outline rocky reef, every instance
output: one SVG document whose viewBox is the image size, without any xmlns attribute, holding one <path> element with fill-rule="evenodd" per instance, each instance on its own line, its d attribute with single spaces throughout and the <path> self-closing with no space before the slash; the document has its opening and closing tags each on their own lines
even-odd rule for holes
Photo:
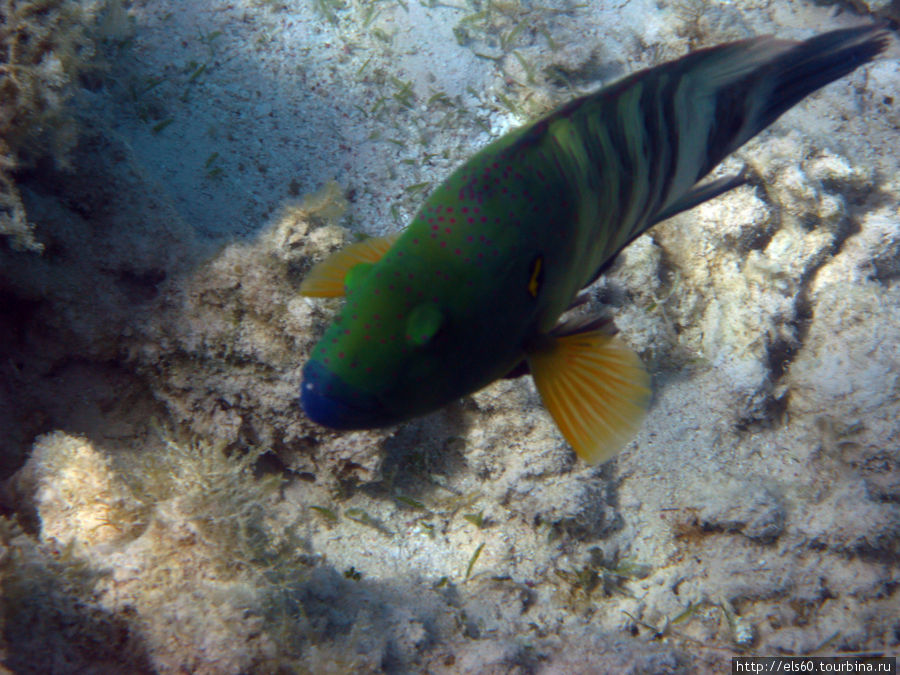
<svg viewBox="0 0 900 675">
<path fill-rule="evenodd" d="M 900 159 L 895 155 L 899 67 L 895 53 L 816 95 L 726 162 L 721 174 L 746 169 L 750 183 L 659 226 L 630 246 L 590 291 L 590 309 L 606 308 L 654 376 L 654 399 L 642 430 L 615 459 L 597 468 L 578 463 L 547 415 L 529 378 L 504 380 L 425 418 L 383 431 L 337 433 L 312 426 L 296 406 L 301 366 L 338 304 L 299 297 L 299 283 L 310 266 L 350 240 L 398 228 L 431 185 L 491 137 L 561 101 L 636 68 L 723 39 L 776 31 L 792 38 L 804 24 L 834 28 L 854 21 L 816 4 L 736 7 L 704 3 L 608 8 L 563 3 L 551 10 L 525 2 L 464 3 L 464 10 L 426 2 L 215 3 L 178 12 L 166 3 L 7 2 L 3 3 L 0 129 L 2 204 L 0 208 L 0 478 L 0 662 L 9 672 L 376 673 L 700 672 L 725 669 L 734 654 L 895 653 L 900 639 L 896 609 L 900 553 Z"/>
</svg>

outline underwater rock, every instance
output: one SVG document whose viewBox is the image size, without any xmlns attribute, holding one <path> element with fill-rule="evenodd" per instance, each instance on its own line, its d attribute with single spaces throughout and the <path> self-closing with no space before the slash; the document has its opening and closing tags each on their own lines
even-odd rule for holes
<svg viewBox="0 0 900 675">
<path fill-rule="evenodd" d="M 52 231 L 43 232 L 36 238 L 34 230 L 35 216 L 27 214 L 15 173 L 34 168 L 41 162 L 50 163 L 58 169 L 72 168 L 70 154 L 77 144 L 82 125 L 72 101 L 84 92 L 84 80 L 104 62 L 99 47 L 105 39 L 124 39 L 129 31 L 120 0 L 71 0 L 67 2 L 38 3 L 28 0 L 8 0 L 0 11 L 0 51 L 3 67 L 0 71 L 0 238 L 7 237 L 15 249 L 41 252 L 54 235 Z"/>
<path fill-rule="evenodd" d="M 585 541 L 604 537 L 619 525 L 621 517 L 609 499 L 609 488 L 600 477 L 588 475 L 587 476 L 571 475 L 559 477 L 550 483 L 536 483 L 522 485 L 520 490 L 513 489 L 508 496 L 509 502 L 515 505 L 515 510 L 522 512 L 531 523 L 549 525 L 557 535 L 564 535 L 568 538 Z"/>
<path fill-rule="evenodd" d="M 43 626 L 48 633 L 36 635 L 48 643 L 56 642 L 56 613 L 70 614 L 69 623 L 80 625 L 79 642 L 112 641 L 111 631 L 122 631 L 118 621 L 127 621 L 133 634 L 135 657 L 152 661 L 154 672 L 220 673 L 253 670 L 275 657 L 276 633 L 283 630 L 297 638 L 307 627 L 289 593 L 278 592 L 279 584 L 296 585 L 292 580 L 305 566 L 302 547 L 294 539 L 292 522 L 277 523 L 275 503 L 280 481 L 253 478 L 252 458 L 227 457 L 220 446 L 182 445 L 170 441 L 136 451 L 124 448 L 112 456 L 86 439 L 58 432 L 40 438 L 31 459 L 14 480 L 19 498 L 37 510 L 41 547 L 34 546 L 34 561 L 17 571 L 24 578 L 3 585 L 6 593 L 25 583 L 32 593 L 44 593 L 48 597 L 28 610 L 36 615 L 28 625 Z M 112 616 L 116 621 L 80 623 L 76 617 L 79 612 Z M 47 588 L 47 566 L 60 579 L 58 591 Z M 269 611 L 282 619 L 267 618 Z"/>
<path fill-rule="evenodd" d="M 866 552 L 872 555 L 896 555 L 900 518 L 896 500 L 898 485 L 896 468 L 900 459 L 897 442 L 900 434 L 896 421 L 900 415 L 900 359 L 900 323 L 896 309 L 900 296 L 897 284 L 883 284 L 871 277 L 873 259 L 877 260 L 878 253 L 900 237 L 891 206 L 867 213 L 859 223 L 860 231 L 846 241 L 839 254 L 824 264 L 809 289 L 810 317 L 801 346 L 791 362 L 785 378 L 789 399 L 788 414 L 807 422 L 799 424 L 813 449 L 812 464 L 822 484 L 812 492 L 818 504 L 809 514 L 801 528 L 813 541 L 838 551 Z"/>
<path fill-rule="evenodd" d="M 83 127 L 79 142 L 68 154 L 69 168 L 42 166 L 40 171 L 24 171 L 16 177 L 31 218 L 40 223 L 45 249 L 39 256 L 0 244 L 0 350 L 4 355 L 0 385 L 0 423 L 9 431 L 0 438 L 0 469 L 5 477 L 20 467 L 36 436 L 58 429 L 101 436 L 133 433 L 128 427 L 146 427 L 149 417 L 160 412 L 141 378 L 121 358 L 127 347 L 127 339 L 142 321 L 167 278 L 176 274 L 194 254 L 194 234 L 173 208 L 163 188 L 148 180 L 126 143 L 97 124 Z"/>
<path fill-rule="evenodd" d="M 555 644 L 549 640 L 531 639 L 524 646 L 518 641 L 490 638 L 468 642 L 448 643 L 432 654 L 426 662 L 428 672 L 450 675 L 523 675 L 534 673 L 556 674 L 597 672 L 620 673 L 655 673 L 662 675 L 684 672 L 691 660 L 672 646 L 626 640 L 614 640 L 590 631 L 570 632 L 570 639 L 564 644 Z"/>
<path fill-rule="evenodd" d="M 726 478 L 714 485 L 708 485 L 699 488 L 698 518 L 700 527 L 714 531 L 737 532 L 752 540 L 765 544 L 772 543 L 781 535 L 785 528 L 786 512 L 779 498 L 763 486 L 750 481 L 733 478 Z"/>
<path fill-rule="evenodd" d="M 31 504 L 37 513 L 42 538 L 63 547 L 71 547 L 80 554 L 99 545 L 118 543 L 136 537 L 144 527 L 145 508 L 113 470 L 110 458 L 94 448 L 89 440 L 57 431 L 38 438 L 26 464 L 17 474 L 14 481 L 15 491 L 23 501 Z"/>
<path fill-rule="evenodd" d="M 46 248 L 42 257 L 0 248 L 0 418 L 5 446 L 29 449 L 31 460 L 9 485 L 3 506 L 16 513 L 23 529 L 0 517 L 0 652 L 14 672 L 235 673 L 298 672 L 724 672 L 734 651 L 891 650 L 895 646 L 898 524 L 897 271 L 896 66 L 890 58 L 807 102 L 826 114 L 795 112 L 723 169 L 750 168 L 751 183 L 636 240 L 591 292 L 590 311 L 607 305 L 622 335 L 651 366 L 656 396 L 640 434 L 613 461 L 595 470 L 575 461 L 526 378 L 498 383 L 444 410 L 396 429 L 341 435 L 312 426 L 296 406 L 300 365 L 337 303 L 299 298 L 296 289 L 311 264 L 344 243 L 350 231 L 387 232 L 453 162 L 549 96 L 529 87 L 531 72 L 558 97 L 706 42 L 729 21 L 735 35 L 808 32 L 809 25 L 846 25 L 851 19 L 803 2 L 787 11 L 756 1 L 725 9 L 692 2 L 658 12 L 633 4 L 587 13 L 574 5 L 518 24 L 519 3 L 497 3 L 467 20 L 468 44 L 502 61 L 474 55 L 450 34 L 460 12 L 434 3 L 378 3 L 368 31 L 354 24 L 373 3 L 344 3 L 332 23 L 278 3 L 190 4 L 165 17 L 167 3 L 131 3 L 128 11 L 139 23 L 132 85 L 180 96 L 176 123 L 159 133 L 143 116 L 148 101 L 128 99 L 109 111 L 125 141 L 90 125 L 70 153 L 75 171 L 20 172 L 16 186 Z M 258 238 L 211 242 L 191 234 L 183 214 L 203 211 L 206 228 L 226 237 L 258 226 L 233 205 L 249 201 L 259 214 L 334 168 L 348 187 L 348 230 L 336 226 L 344 191 L 334 186 L 280 214 Z M 307 156 L 285 151 L 284 138 L 329 129 Z M 420 43 L 422 19 L 445 25 L 449 45 Z M 128 143 L 141 143 L 160 166 L 138 167 Z M 220 180 L 202 162 L 217 151 L 231 174 Z M 211 114 L 224 91 L 238 112 L 228 119 Z M 190 442 L 160 436 L 160 425 L 202 435 Z M 310 92 L 293 118 L 291 88 Z M 11 451 L 3 455 L 10 472 L 24 463 Z M 207 149 L 177 167 L 187 147 Z M 152 153 L 167 143 L 176 150 L 162 159 Z M 318 121 L 326 99 L 338 109 Z M 406 47 L 431 60 L 410 62 Z"/>
<path fill-rule="evenodd" d="M 668 344 L 656 337 L 651 344 L 674 359 L 708 362 L 732 377 L 735 417 L 743 425 L 765 421 L 781 404 L 779 382 L 801 343 L 810 312 L 809 285 L 831 254 L 840 249 L 855 229 L 851 206 L 873 190 L 872 173 L 840 156 L 811 148 L 809 143 L 791 134 L 759 143 L 753 152 L 737 153 L 765 182 L 742 187 L 654 229 L 651 234 L 658 246 L 656 280 L 649 284 L 639 279 L 621 277 L 638 302 L 617 312 L 617 323 L 625 330 L 636 329 L 637 337 L 646 341 L 646 313 L 661 318 L 655 324 L 667 326 Z M 809 157 L 798 166 L 794 157 Z M 613 280 L 624 273 L 614 269 Z"/>
<path fill-rule="evenodd" d="M 891 503 L 879 502 L 868 490 L 862 480 L 832 485 L 822 496 L 815 509 L 811 510 L 805 519 L 797 523 L 798 530 L 810 539 L 809 545 L 813 548 L 826 547 L 838 553 L 855 553 L 890 559 L 900 555 L 900 506 Z"/>
</svg>

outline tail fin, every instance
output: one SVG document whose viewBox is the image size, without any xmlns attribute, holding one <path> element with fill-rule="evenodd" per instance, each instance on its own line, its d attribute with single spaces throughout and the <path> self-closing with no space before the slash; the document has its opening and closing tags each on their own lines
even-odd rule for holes
<svg viewBox="0 0 900 675">
<path fill-rule="evenodd" d="M 715 196 L 728 188 L 741 183 L 737 177 L 729 183 L 697 188 L 696 184 L 721 161 L 809 94 L 870 61 L 887 48 L 890 38 L 884 23 L 829 32 L 801 42 L 765 37 L 744 40 L 695 51 L 681 58 L 632 75 L 591 96 L 574 101 L 547 119 L 551 124 L 556 116 L 569 118 L 576 129 L 585 154 L 596 167 L 603 222 L 589 259 L 596 261 L 594 278 L 615 253 L 658 221 Z"/>
<path fill-rule="evenodd" d="M 721 85 L 718 92 L 713 92 L 716 101 L 715 114 L 707 149 L 707 158 L 697 178 L 702 177 L 727 155 L 768 126 L 785 112 L 811 93 L 844 76 L 872 60 L 888 47 L 889 37 L 884 25 L 876 24 L 829 32 L 801 42 L 784 41 L 766 37 L 735 44 L 746 46 L 745 54 L 736 58 L 741 70 L 747 71 L 745 76 Z"/>
</svg>

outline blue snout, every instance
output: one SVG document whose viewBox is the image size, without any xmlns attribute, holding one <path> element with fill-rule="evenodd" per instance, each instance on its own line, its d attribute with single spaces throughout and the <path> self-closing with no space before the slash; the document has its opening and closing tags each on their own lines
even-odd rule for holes
<svg viewBox="0 0 900 675">
<path fill-rule="evenodd" d="M 397 421 L 394 416 L 388 413 L 378 399 L 349 385 L 318 361 L 310 360 L 304 368 L 300 400 L 302 408 L 311 421 L 319 425 L 336 429 L 347 430 L 373 428 L 390 425 Z"/>
</svg>

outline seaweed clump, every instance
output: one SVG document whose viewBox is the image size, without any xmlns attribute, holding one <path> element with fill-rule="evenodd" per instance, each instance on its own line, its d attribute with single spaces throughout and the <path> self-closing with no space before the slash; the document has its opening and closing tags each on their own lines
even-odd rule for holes
<svg viewBox="0 0 900 675">
<path fill-rule="evenodd" d="M 109 0 L 0 0 L 0 234 L 9 238 L 13 248 L 40 251 L 43 247 L 35 238 L 32 224 L 28 222 L 24 205 L 14 179 L 15 170 L 33 167 L 37 161 L 48 158 L 58 167 L 65 167 L 69 153 L 77 142 L 78 125 L 68 106 L 79 87 L 79 79 L 92 65 L 96 52 L 96 43 L 92 32 L 99 14 L 115 5 Z"/>
<path fill-rule="evenodd" d="M 300 603 L 301 587 L 313 561 L 298 533 L 298 521 L 281 507 L 281 475 L 256 475 L 260 451 L 228 453 L 222 445 L 173 438 L 164 432 L 160 441 L 112 450 L 86 438 L 58 431 L 39 437 L 28 463 L 9 484 L 23 529 L 0 516 L 0 660 L 6 645 L 8 663 L 20 664 L 36 653 L 30 672 L 85 672 L 93 654 L 98 662 L 109 661 L 112 672 L 255 672 L 280 659 L 296 657 L 300 643 L 308 626 Z M 77 668 L 58 670 L 50 663 L 72 653 Z M 133 660 L 125 665 L 110 645 L 116 645 Z M 42 642 L 50 647 L 40 651 L 32 645 Z"/>
</svg>

